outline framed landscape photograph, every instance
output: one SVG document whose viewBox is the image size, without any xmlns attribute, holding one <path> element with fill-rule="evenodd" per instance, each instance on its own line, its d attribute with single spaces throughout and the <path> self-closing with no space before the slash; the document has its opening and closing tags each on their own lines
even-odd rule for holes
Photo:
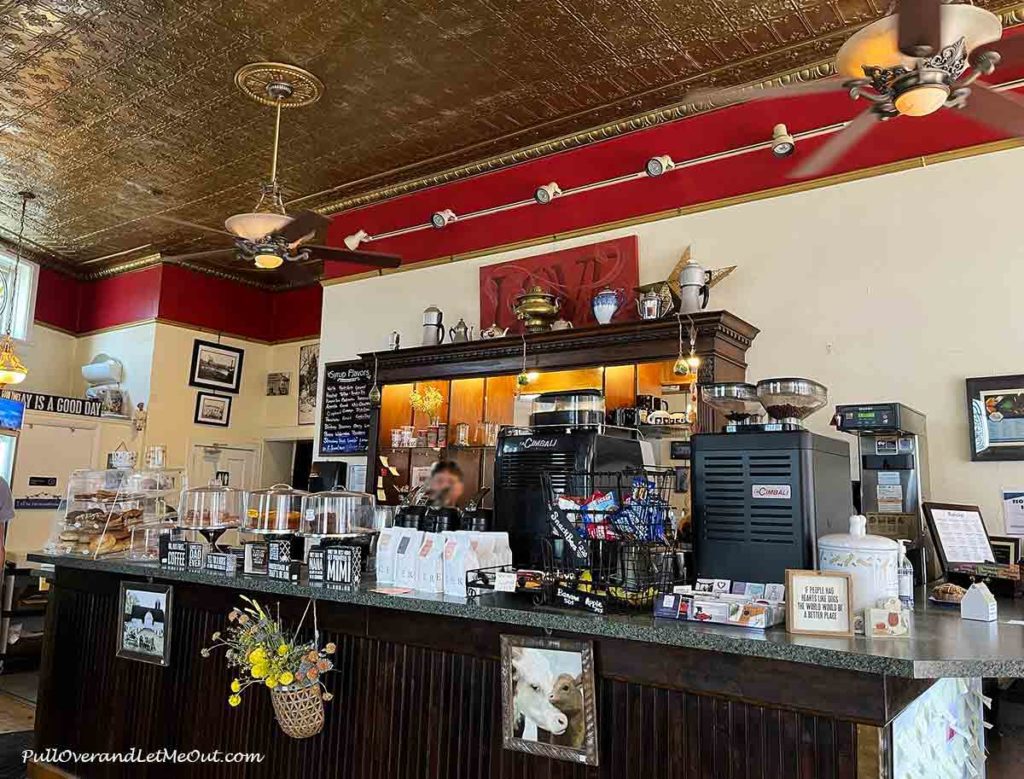
<svg viewBox="0 0 1024 779">
<path fill-rule="evenodd" d="M 194 344 L 189 379 L 189 384 L 196 387 L 238 394 L 241 380 L 244 350 L 212 342 L 195 339 Z"/>
<path fill-rule="evenodd" d="M 1008 375 L 992 377 L 966 378 L 967 401 L 971 448 L 970 453 L 972 461 L 1007 461 L 1024 459 L 1024 375 Z"/>
<path fill-rule="evenodd" d="M 120 585 L 119 606 L 119 632 L 116 656 L 167 667 L 169 660 L 173 587 L 171 585 L 122 581 Z"/>
<path fill-rule="evenodd" d="M 503 748 L 589 765 L 598 765 L 597 722 L 593 650 L 591 642 L 563 639 L 501 635 L 502 714 Z"/>
<path fill-rule="evenodd" d="M 231 408 L 233 398 L 204 392 L 198 392 L 196 400 L 194 423 L 222 427 L 228 427 L 230 423 Z"/>
</svg>

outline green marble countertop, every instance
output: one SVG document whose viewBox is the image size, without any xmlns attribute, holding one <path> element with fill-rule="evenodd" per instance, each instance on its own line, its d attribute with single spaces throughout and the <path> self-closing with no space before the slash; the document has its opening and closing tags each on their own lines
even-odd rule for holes
<svg viewBox="0 0 1024 779">
<path fill-rule="evenodd" d="M 929 606 L 920 590 L 910 638 L 869 639 L 864 637 L 840 638 L 789 635 L 782 627 L 761 631 L 725 626 L 656 619 L 646 614 L 599 616 L 581 612 L 532 606 L 526 597 L 491 593 L 473 600 L 416 593 L 391 595 L 373 591 L 372 582 L 353 588 L 331 585 L 300 584 L 241 574 L 231 577 L 209 572 L 173 570 L 151 563 L 117 559 L 94 560 L 32 553 L 30 561 L 99 572 L 199 584 L 303 598 L 314 596 L 319 600 L 477 620 L 556 631 L 760 657 L 877 674 L 913 678 L 972 677 L 1024 677 L 1024 603 L 1000 600 L 998 621 L 989 623 L 960 620 L 959 611 Z"/>
</svg>

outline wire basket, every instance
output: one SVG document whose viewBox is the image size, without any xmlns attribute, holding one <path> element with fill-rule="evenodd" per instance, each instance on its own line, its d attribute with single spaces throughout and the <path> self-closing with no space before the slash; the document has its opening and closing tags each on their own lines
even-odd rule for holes
<svg viewBox="0 0 1024 779">
<path fill-rule="evenodd" d="M 572 606 L 577 599 L 593 611 L 608 606 L 629 609 L 649 609 L 658 594 L 669 592 L 678 581 L 675 571 L 675 534 L 669 504 L 675 473 L 670 469 L 645 468 L 611 473 L 574 472 L 564 476 L 555 484 L 547 473 L 542 474 L 542 482 L 548 494 L 550 535 L 543 543 L 543 565 L 548 578 L 558 583 L 556 590 L 562 603 Z"/>
<path fill-rule="evenodd" d="M 316 683 L 296 689 L 271 689 L 271 695 L 273 706 L 279 725 L 286 735 L 296 739 L 308 738 L 321 732 L 325 719 L 324 707 L 320 684 Z"/>
</svg>

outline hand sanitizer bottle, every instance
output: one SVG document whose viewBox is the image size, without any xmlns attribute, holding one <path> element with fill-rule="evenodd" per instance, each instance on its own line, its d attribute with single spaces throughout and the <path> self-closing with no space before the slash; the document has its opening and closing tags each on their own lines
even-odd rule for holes
<svg viewBox="0 0 1024 779">
<path fill-rule="evenodd" d="M 904 609 L 913 609 L 914 603 L 915 575 L 913 567 L 908 558 L 906 553 L 907 545 L 912 542 L 908 540 L 900 539 L 900 552 L 898 564 L 898 585 L 899 597 Z"/>
</svg>

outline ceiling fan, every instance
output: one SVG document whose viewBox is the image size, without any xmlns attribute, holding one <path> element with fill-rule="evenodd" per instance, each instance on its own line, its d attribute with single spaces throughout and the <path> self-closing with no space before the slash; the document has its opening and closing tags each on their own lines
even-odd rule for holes
<svg viewBox="0 0 1024 779">
<path fill-rule="evenodd" d="M 336 260 L 356 263 L 376 268 L 395 268 L 401 264 L 401 258 L 395 255 L 308 244 L 318 230 L 328 225 L 330 219 L 307 209 L 293 216 L 286 213 L 277 178 L 281 109 L 304 106 L 317 102 L 323 91 L 323 84 L 312 74 L 298 67 L 281 63 L 260 62 L 244 65 L 235 73 L 235 85 L 248 97 L 263 105 L 275 107 L 274 141 L 269 181 L 261 185 L 259 199 L 251 212 L 236 214 L 227 218 L 222 229 L 158 214 L 155 219 L 229 237 L 235 244 L 229 248 L 207 250 L 162 257 L 165 261 L 178 262 L 233 255 L 264 270 L 280 269 L 294 280 L 311 280 L 314 276 L 300 264 L 308 260 Z"/>
<path fill-rule="evenodd" d="M 1014 95 L 998 92 L 978 79 L 991 74 L 1004 56 L 1011 57 L 1024 54 L 1024 35 L 1001 41 L 1003 29 L 998 15 L 971 5 L 929 0 L 897 0 L 888 15 L 860 29 L 841 46 L 836 58 L 836 76 L 804 84 L 752 91 L 724 90 L 705 94 L 706 98 L 727 96 L 734 102 L 745 102 L 815 93 L 846 90 L 852 99 L 866 99 L 871 105 L 788 174 L 792 178 L 807 178 L 826 171 L 863 138 L 877 123 L 897 117 L 924 117 L 944 108 L 956 108 L 974 120 L 1015 136 L 1024 136 L 1024 101 Z"/>
</svg>

